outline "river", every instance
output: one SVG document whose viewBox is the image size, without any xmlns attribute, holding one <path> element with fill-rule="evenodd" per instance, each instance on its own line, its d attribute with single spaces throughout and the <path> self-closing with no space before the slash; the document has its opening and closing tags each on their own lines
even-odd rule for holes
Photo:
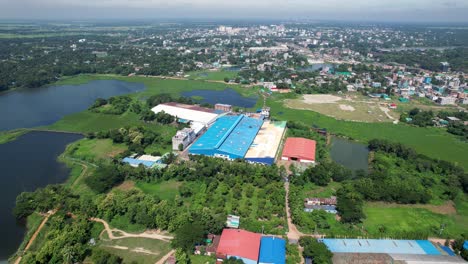
<svg viewBox="0 0 468 264">
<path fill-rule="evenodd" d="M 331 144 L 331 156 L 332 160 L 353 171 L 359 170 L 361 169 L 367 172 L 368 170 L 368 159 L 369 151 L 366 145 L 356 142 L 337 137 L 333 137 Z"/>
<path fill-rule="evenodd" d="M 17 140 L 0 145 L 0 163 L 1 177 L 0 192 L 1 196 L 0 203 L 0 261 L 5 260 L 13 254 L 23 239 L 25 228 L 23 224 L 17 222 L 12 214 L 17 195 L 25 191 L 33 191 L 38 188 L 46 186 L 47 184 L 64 182 L 69 174 L 69 170 L 64 164 L 57 161 L 57 157 L 63 152 L 67 144 L 82 138 L 80 134 L 71 134 L 48 132 L 31 132 L 21 136 Z"/>
<path fill-rule="evenodd" d="M 82 135 L 48 132 L 30 132 L 7 144 L 0 144 L 0 235 L 0 263 L 5 262 L 7 258 L 13 254 L 22 241 L 25 231 L 24 225 L 17 223 L 12 213 L 17 195 L 24 191 L 33 191 L 48 184 L 64 182 L 69 175 L 69 171 L 64 164 L 57 162 L 57 158 L 64 150 L 67 144 L 82 138 Z M 127 94 L 144 90 L 145 84 L 125 82 L 113 80 L 99 80 L 80 85 L 69 85 L 55 86 L 33 89 L 22 89 L 9 92 L 0 95 L 0 131 L 21 128 L 27 128 L 52 124 L 66 115 L 86 110 L 97 98 L 108 98 L 112 96 Z"/>
<path fill-rule="evenodd" d="M 144 84 L 140 83 L 134 83 L 111 80 L 98 80 L 80 85 L 69 85 L 55 86 L 31 89 L 21 89 L 5 93 L 0 96 L 0 112 L 2 115 L 0 118 L 0 131 L 21 128 L 27 128 L 52 124 L 67 115 L 85 110 L 98 98 L 108 98 L 112 96 L 127 94 L 144 90 Z"/>
</svg>

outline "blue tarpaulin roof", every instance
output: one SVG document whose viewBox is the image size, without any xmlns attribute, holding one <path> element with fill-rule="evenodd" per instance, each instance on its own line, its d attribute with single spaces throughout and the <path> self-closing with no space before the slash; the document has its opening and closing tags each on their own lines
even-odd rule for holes
<svg viewBox="0 0 468 264">
<path fill-rule="evenodd" d="M 463 248 L 467 250 L 468 250 L 468 240 L 466 240 L 463 245 Z"/>
<path fill-rule="evenodd" d="M 132 158 L 127 157 L 122 160 L 122 161 L 131 165 L 137 166 L 141 164 L 149 168 L 153 166 L 156 163 L 152 161 L 139 160 Z"/>
<path fill-rule="evenodd" d="M 275 237 L 262 237 L 261 240 L 260 248 L 259 263 L 262 264 L 268 263 L 275 264 L 284 264 L 286 257 L 286 243 L 283 239 Z"/>
</svg>

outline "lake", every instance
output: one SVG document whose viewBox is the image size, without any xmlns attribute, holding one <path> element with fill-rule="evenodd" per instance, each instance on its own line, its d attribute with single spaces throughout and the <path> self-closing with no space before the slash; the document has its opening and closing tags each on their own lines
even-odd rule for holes
<svg viewBox="0 0 468 264">
<path fill-rule="evenodd" d="M 333 137 L 331 144 L 331 158 L 336 162 L 351 170 L 355 171 L 361 169 L 368 171 L 368 159 L 369 151 L 366 145 L 341 138 Z"/>
<path fill-rule="evenodd" d="M 85 110 L 98 98 L 108 98 L 113 96 L 127 94 L 144 90 L 144 84 L 127 82 L 112 80 L 98 80 L 80 85 L 69 85 L 57 86 L 29 89 L 22 89 L 13 91 L 0 95 L 0 112 L 2 115 L 0 118 L 0 131 L 5 130 L 10 130 L 18 128 L 27 128 L 52 124 L 67 115 Z"/>
<path fill-rule="evenodd" d="M 0 204 L 0 262 L 4 261 L 15 252 L 22 241 L 26 230 L 23 224 L 16 221 L 12 213 L 17 195 L 24 191 L 33 191 L 40 187 L 55 183 L 61 183 L 65 181 L 69 174 L 69 170 L 64 164 L 57 161 L 57 157 L 63 152 L 67 144 L 82 138 L 80 134 L 71 134 L 48 132 L 30 132 L 21 136 L 16 140 L 4 144 L 0 144 L 0 164 L 1 178 L 0 191 L 1 195 Z"/>
<path fill-rule="evenodd" d="M 246 108 L 250 108 L 254 107 L 259 97 L 254 96 L 250 97 L 245 97 L 240 94 L 232 88 L 227 88 L 224 90 L 219 91 L 213 90 L 195 90 L 187 92 L 183 92 L 181 96 L 188 97 L 200 97 L 204 98 L 196 101 L 202 103 L 216 104 L 217 103 L 228 104 L 232 105 Z"/>
</svg>

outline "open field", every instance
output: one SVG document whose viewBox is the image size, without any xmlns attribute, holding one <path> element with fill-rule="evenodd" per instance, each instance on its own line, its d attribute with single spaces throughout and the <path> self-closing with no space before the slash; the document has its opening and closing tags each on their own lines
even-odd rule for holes
<svg viewBox="0 0 468 264">
<path fill-rule="evenodd" d="M 413 207 L 404 205 L 405 206 L 386 206 L 371 204 L 366 204 L 364 211 L 367 217 L 364 222 L 364 228 L 371 234 L 376 235 L 380 234 L 379 227 L 384 226 L 386 230 L 384 234 L 390 235 L 402 232 L 420 232 L 432 236 L 438 236 L 441 225 L 445 225 L 445 228 L 440 237 L 457 237 L 468 229 L 468 216 L 459 214 L 455 215 L 439 214 L 432 212 L 428 209 L 418 208 L 418 205 Z"/>
<path fill-rule="evenodd" d="M 124 263 L 129 263 L 133 262 L 147 264 L 153 264 L 170 251 L 170 243 L 158 240 L 145 238 L 123 238 L 121 239 L 112 240 L 108 240 L 102 239 L 99 243 L 99 247 L 109 252 L 117 255 L 124 259 Z"/>
<path fill-rule="evenodd" d="M 216 263 L 216 260 L 214 256 L 212 257 L 208 256 L 194 255 L 190 255 L 190 259 L 192 264 L 212 264 Z"/>
<path fill-rule="evenodd" d="M 448 133 L 443 129 L 431 127 L 421 128 L 400 124 L 396 125 L 391 123 L 384 122 L 378 123 L 371 123 L 344 121 L 340 121 L 313 111 L 292 109 L 284 105 L 283 101 L 286 99 L 296 99 L 291 95 L 275 95 L 267 100 L 267 104 L 272 108 L 271 113 L 272 117 L 281 120 L 287 120 L 300 121 L 312 126 L 313 125 L 329 130 L 332 134 L 342 135 L 364 143 L 375 138 L 387 139 L 392 141 L 399 142 L 414 148 L 419 153 L 435 158 L 452 161 L 468 170 L 468 143 L 462 142 L 455 136 Z"/>
<path fill-rule="evenodd" d="M 159 183 L 154 183 L 138 182 L 136 183 L 136 187 L 146 193 L 164 200 L 173 200 L 175 197 L 179 192 L 179 188 L 182 184 L 182 182 L 179 182 L 172 180 L 168 181 L 167 181 Z"/>
<path fill-rule="evenodd" d="M 198 71 L 188 72 L 187 75 L 191 75 L 187 78 L 193 80 L 207 80 L 224 81 L 225 76 L 226 77 L 230 79 L 234 79 L 237 75 L 237 72 L 233 71 L 228 71 L 220 70 L 218 71 Z"/>
<path fill-rule="evenodd" d="M 111 139 L 84 139 L 79 141 L 72 143 L 69 148 L 69 154 L 73 155 L 73 157 L 83 160 L 104 159 L 112 158 L 126 150 L 128 148 L 123 144 L 117 144 L 113 143 Z"/>
</svg>

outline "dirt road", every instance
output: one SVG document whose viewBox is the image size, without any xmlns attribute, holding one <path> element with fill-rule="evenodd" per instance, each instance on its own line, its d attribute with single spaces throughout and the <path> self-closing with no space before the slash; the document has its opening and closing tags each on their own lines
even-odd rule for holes
<svg viewBox="0 0 468 264">
<path fill-rule="evenodd" d="M 158 261 L 154 264 L 164 264 L 167 259 L 173 254 L 175 253 L 175 250 L 172 250 L 164 256 Z"/>
<path fill-rule="evenodd" d="M 144 232 L 139 234 L 134 234 L 128 233 L 122 230 L 116 229 L 111 229 L 109 225 L 105 220 L 97 218 L 90 218 L 91 221 L 99 222 L 103 224 L 108 235 L 109 239 L 114 240 L 114 239 L 131 238 L 129 237 L 138 238 L 145 238 L 161 240 L 167 242 L 168 242 L 174 238 L 171 236 L 162 235 L 158 233 L 155 233 L 147 231 Z M 114 235 L 114 232 L 121 234 L 118 236 Z"/>
<path fill-rule="evenodd" d="M 57 212 L 57 210 L 48 211 L 41 223 L 28 242 L 26 246 L 23 251 L 23 256 L 31 246 L 37 237 L 40 232 L 47 222 L 49 218 Z M 17 264 L 18 264 L 21 262 L 22 258 L 22 256 L 19 256 L 14 263 Z"/>
</svg>

